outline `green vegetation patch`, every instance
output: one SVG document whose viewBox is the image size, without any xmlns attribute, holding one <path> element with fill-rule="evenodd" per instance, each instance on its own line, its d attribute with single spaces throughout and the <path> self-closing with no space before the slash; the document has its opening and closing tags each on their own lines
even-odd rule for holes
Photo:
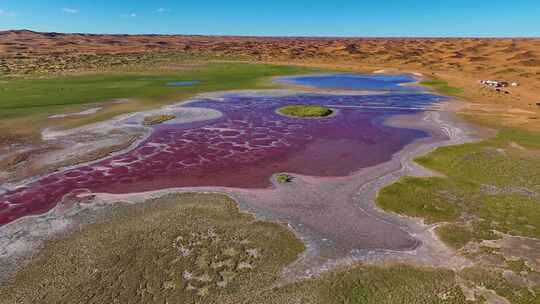
<svg viewBox="0 0 540 304">
<path fill-rule="evenodd" d="M 225 303 L 230 297 L 245 303 L 263 288 L 267 288 L 277 280 L 283 267 L 295 260 L 304 247 L 288 229 L 277 224 L 255 220 L 253 216 L 239 212 L 234 201 L 222 195 L 182 194 L 169 196 L 133 206 L 117 204 L 110 217 L 73 234 L 64 239 L 49 242 L 33 261 L 21 270 L 8 285 L 0 289 L 0 303 L 201 303 Z"/>
<path fill-rule="evenodd" d="M 293 284 L 277 290 L 268 291 L 264 293 L 265 298 L 273 298 L 272 303 L 315 303 L 372 304 L 417 303 L 466 303 L 465 298 L 456 281 L 455 274 L 451 271 L 446 270 L 426 269 L 402 265 L 387 267 L 359 266 L 346 270 L 340 270 L 325 274 L 320 277 Z M 256 300 L 252 303 L 267 303 Z"/>
<path fill-rule="evenodd" d="M 244 89 L 260 89 L 275 87 L 268 79 L 275 76 L 310 73 L 310 69 L 297 67 L 259 64 L 231 63 L 215 63 L 195 64 L 191 61 L 188 68 L 179 68 L 175 71 L 119 72 L 79 75 L 44 77 L 5 77 L 0 80 L 0 126 L 4 132 L 19 133 L 29 125 L 38 127 L 47 121 L 47 116 L 77 110 L 79 106 L 96 103 L 106 103 L 106 107 L 99 113 L 86 117 L 70 118 L 74 121 L 70 127 L 108 119 L 119 114 L 153 108 L 157 106 L 188 98 L 203 92 Z M 200 82 L 195 86 L 167 86 L 168 83 L 180 81 L 186 79 L 196 79 Z M 120 99 L 128 101 L 118 104 L 111 102 Z"/>
<path fill-rule="evenodd" d="M 520 259 L 516 259 L 518 260 L 507 260 L 505 261 L 508 269 L 516 273 L 527 272 L 531 272 L 532 270 L 527 266 L 525 261 Z"/>
<path fill-rule="evenodd" d="M 383 209 L 410 216 L 424 218 L 427 223 L 451 222 L 450 226 L 440 228 L 436 231 L 446 243 L 458 248 L 462 247 L 469 241 L 478 241 L 498 238 L 494 231 L 517 236 L 540 238 L 540 153 L 537 144 L 540 139 L 540 134 L 523 132 L 514 130 L 502 130 L 496 138 L 477 143 L 445 147 L 440 148 L 426 156 L 418 158 L 416 162 L 441 173 L 446 177 L 421 178 L 407 177 L 381 190 L 377 202 Z"/>
<path fill-rule="evenodd" d="M 251 215 L 240 213 L 234 202 L 226 196 L 210 194 L 172 194 L 165 197 L 134 205 L 117 204 L 108 211 L 108 216 L 61 239 L 51 241 L 5 285 L 0 287 L 0 303 L 228 303 L 362 303 L 464 303 L 453 272 L 448 270 L 426 269 L 400 265 L 388 267 L 359 266 L 327 273 L 321 276 L 276 288 L 283 268 L 294 261 L 305 248 L 285 226 L 273 223 L 258 221 Z"/>
<path fill-rule="evenodd" d="M 437 92 L 444 95 L 459 95 L 463 93 L 463 89 L 450 86 L 449 85 L 446 81 L 438 79 L 435 79 L 431 80 L 421 81 L 420 84 L 426 86 L 430 87 L 436 91 Z"/>
<path fill-rule="evenodd" d="M 495 292 L 497 296 L 505 298 L 511 303 L 538 303 L 540 288 L 538 277 L 522 260 L 506 260 L 498 247 L 474 246 L 465 246 L 471 242 L 479 243 L 485 240 L 493 240 L 502 237 L 497 232 L 513 235 L 540 239 L 540 144 L 540 134 L 507 129 L 500 131 L 497 137 L 479 143 L 442 147 L 416 161 L 426 167 L 439 172 L 445 177 L 426 178 L 406 177 L 380 191 L 377 202 L 383 209 L 405 215 L 423 218 L 428 223 L 442 223 L 435 231 L 442 241 L 483 266 L 466 269 L 456 274 L 470 290 L 474 290 L 478 301 L 482 301 L 491 296 L 486 289 Z M 512 270 L 513 274 L 504 273 L 503 270 Z"/>
<path fill-rule="evenodd" d="M 383 188 L 379 194 L 378 204 L 384 210 L 415 217 L 419 217 L 424 218 L 427 224 L 438 222 L 453 221 L 457 219 L 459 215 L 457 207 L 445 197 L 444 193 L 450 186 L 446 179 L 438 178 L 426 179 L 406 177 L 391 186 Z M 441 189 L 440 192 L 433 191 L 434 188 Z"/>
<path fill-rule="evenodd" d="M 459 273 L 460 277 L 461 277 L 469 282 L 470 286 L 480 286 L 496 292 L 500 296 L 510 301 L 510 303 L 516 303 L 533 304 L 538 303 L 540 290 L 538 287 L 529 288 L 508 282 L 503 276 L 502 272 L 499 270 L 493 270 L 477 267 L 472 267 L 465 269 Z"/>
<path fill-rule="evenodd" d="M 286 174 L 279 174 L 275 176 L 277 182 L 283 184 L 293 182 L 291 181 L 295 178 L 293 176 Z"/>
<path fill-rule="evenodd" d="M 326 117 L 332 114 L 334 112 L 330 109 L 325 107 L 314 105 L 291 105 L 289 106 L 285 106 L 278 109 L 278 113 L 287 116 L 302 118 L 315 118 Z"/>
<path fill-rule="evenodd" d="M 285 66 L 232 63 L 216 63 L 196 66 L 190 69 L 179 70 L 175 72 L 149 72 L 115 73 L 63 76 L 43 78 L 5 78 L 0 85 L 0 93 L 3 97 L 0 101 L 1 118 L 8 118 L 16 116 L 22 116 L 42 111 L 46 111 L 48 107 L 76 105 L 108 101 L 119 99 L 135 99 L 151 103 L 157 103 L 203 92 L 249 88 L 270 87 L 272 84 L 263 84 L 260 80 L 278 75 L 286 75 L 302 73 L 307 73 L 306 69 Z M 176 82 L 180 79 L 197 79 L 201 82 L 196 86 L 167 86 L 171 82 Z"/>
<path fill-rule="evenodd" d="M 419 268 L 405 265 L 377 266 L 358 265 L 345 269 L 340 269 L 309 279 L 277 287 L 283 268 L 294 261 L 305 248 L 286 227 L 274 223 L 258 221 L 251 215 L 240 213 L 234 202 L 226 196 L 210 194 L 172 194 L 137 205 L 115 205 L 107 217 L 96 222 L 63 238 L 51 241 L 5 285 L 0 286 L 0 303 L 112 303 L 116 301 L 126 303 L 308 303 L 319 304 L 336 303 L 361 304 L 426 303 L 468 303 L 459 285 L 464 284 L 473 289 L 481 286 L 492 290 L 516 303 L 535 303 L 538 288 L 524 288 L 509 282 L 502 277 L 502 272 L 479 268 L 470 268 L 458 273 L 446 269 Z M 508 262 L 515 271 L 531 271 L 521 262 Z"/>
<path fill-rule="evenodd" d="M 471 228 L 464 225 L 454 224 L 448 224 L 436 228 L 436 232 L 444 242 L 453 248 L 458 249 L 463 247 L 472 240 L 474 236 Z"/>
<path fill-rule="evenodd" d="M 147 126 L 150 126 L 159 124 L 176 118 L 174 115 L 166 114 L 161 114 L 163 115 L 158 115 L 145 117 L 143 124 Z"/>
<path fill-rule="evenodd" d="M 517 144 L 526 148 L 536 149 L 540 149 L 540 137 L 535 134 L 528 132 L 520 130 L 514 129 L 504 129 L 499 132 L 497 140 L 500 141 L 504 141 L 517 143 Z"/>
</svg>

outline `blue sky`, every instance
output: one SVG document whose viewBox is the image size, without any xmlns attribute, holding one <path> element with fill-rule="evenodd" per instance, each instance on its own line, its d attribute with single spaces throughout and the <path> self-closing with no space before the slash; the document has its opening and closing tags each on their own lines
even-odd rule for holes
<svg viewBox="0 0 540 304">
<path fill-rule="evenodd" d="M 124 33 L 205 34 L 238 35 L 319 36 L 504 36 L 529 36 L 540 37 L 540 0 L 379 0 L 334 0 L 330 1 L 286 0 L 261 1 L 253 0 L 152 0 L 95 0 L 91 1 L 75 0 L 0 0 L 0 30 L 13 29 L 27 29 L 42 31 L 100 33 Z"/>
</svg>

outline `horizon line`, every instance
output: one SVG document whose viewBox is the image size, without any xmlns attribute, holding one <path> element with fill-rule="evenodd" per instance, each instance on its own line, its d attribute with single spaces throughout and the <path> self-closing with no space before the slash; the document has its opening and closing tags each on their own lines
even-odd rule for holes
<svg viewBox="0 0 540 304">
<path fill-rule="evenodd" d="M 5 32 L 30 32 L 40 34 L 80 35 L 95 36 L 172 36 L 186 36 L 209 37 L 220 37 L 243 38 L 283 38 L 320 39 L 540 39 L 540 36 L 457 36 L 393 36 L 389 35 L 387 36 L 381 35 L 383 36 L 334 36 L 312 35 L 258 35 L 236 34 L 195 34 L 177 33 L 173 34 L 169 33 L 113 33 L 97 32 L 93 33 L 87 32 L 70 32 L 48 31 L 38 31 L 24 28 L 22 29 L 0 29 L 0 33 Z"/>
</svg>

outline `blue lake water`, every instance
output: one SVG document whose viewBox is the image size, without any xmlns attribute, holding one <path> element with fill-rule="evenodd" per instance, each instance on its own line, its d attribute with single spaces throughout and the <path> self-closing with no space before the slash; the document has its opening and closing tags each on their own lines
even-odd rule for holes
<svg viewBox="0 0 540 304">
<path fill-rule="evenodd" d="M 191 86 L 195 85 L 199 83 L 198 81 L 180 81 L 176 82 L 171 82 L 167 83 L 167 86 L 171 87 L 184 86 Z"/>
<path fill-rule="evenodd" d="M 407 75 L 394 75 L 372 74 L 361 75 L 359 74 L 329 74 L 327 75 L 310 75 L 283 77 L 277 78 L 275 82 L 280 83 L 304 86 L 314 87 L 322 89 L 353 90 L 372 90 L 395 91 L 417 91 L 420 89 L 410 86 L 402 86 L 402 84 L 413 83 L 417 81 L 414 77 Z"/>
</svg>

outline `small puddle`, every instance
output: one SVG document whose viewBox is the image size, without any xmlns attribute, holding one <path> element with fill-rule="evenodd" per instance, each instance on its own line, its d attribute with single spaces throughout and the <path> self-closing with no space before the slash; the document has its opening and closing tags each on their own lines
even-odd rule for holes
<svg viewBox="0 0 540 304">
<path fill-rule="evenodd" d="M 170 87 L 178 87 L 187 86 L 191 86 L 195 85 L 199 83 L 199 81 L 179 81 L 177 82 L 171 82 L 167 83 L 167 86 Z"/>
</svg>

